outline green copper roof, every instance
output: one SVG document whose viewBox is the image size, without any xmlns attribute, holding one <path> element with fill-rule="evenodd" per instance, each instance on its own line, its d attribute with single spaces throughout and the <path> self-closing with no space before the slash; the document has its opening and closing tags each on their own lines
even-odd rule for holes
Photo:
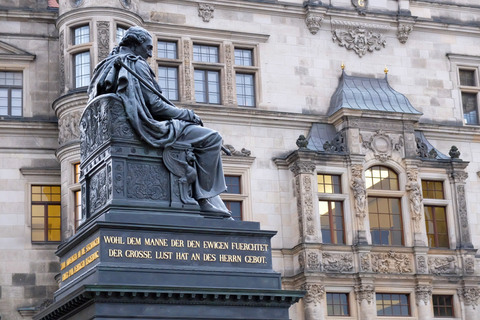
<svg viewBox="0 0 480 320">
<path fill-rule="evenodd" d="M 330 105 L 327 115 L 332 115 L 339 110 L 343 108 L 348 109 L 377 111 L 392 112 L 412 114 L 423 114 L 415 109 L 404 95 L 394 90 L 389 84 L 386 76 L 382 79 L 352 76 L 348 75 L 343 71 L 337 89 L 331 98 Z"/>
</svg>

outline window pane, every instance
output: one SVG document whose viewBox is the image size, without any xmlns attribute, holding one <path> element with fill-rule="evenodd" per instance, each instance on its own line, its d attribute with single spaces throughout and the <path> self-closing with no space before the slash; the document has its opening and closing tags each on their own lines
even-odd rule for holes
<svg viewBox="0 0 480 320">
<path fill-rule="evenodd" d="M 392 170 L 388 168 L 380 166 L 373 166 L 365 171 L 366 183 L 366 187 L 370 189 L 381 190 L 399 190 L 398 183 L 398 175 Z"/>
<path fill-rule="evenodd" d="M 400 199 L 396 198 L 390 198 L 368 197 L 369 207 L 369 212 L 370 228 L 373 244 L 382 245 L 403 245 L 403 227 L 401 217 Z"/>
<path fill-rule="evenodd" d="M 475 71 L 473 70 L 459 70 L 459 72 L 460 84 L 463 86 L 474 86 L 476 85 L 475 76 Z"/>
<path fill-rule="evenodd" d="M 120 43 L 127 30 L 128 29 L 118 26 L 117 25 L 116 34 L 116 42 L 119 43 Z"/>
<path fill-rule="evenodd" d="M 173 59 L 177 59 L 177 44 L 176 42 L 158 41 L 157 45 L 158 57 L 160 58 Z"/>
<path fill-rule="evenodd" d="M 327 311 L 329 316 L 348 316 L 349 314 L 348 298 L 348 294 L 344 293 L 327 293 Z"/>
<path fill-rule="evenodd" d="M 77 54 L 76 54 L 74 59 L 75 63 L 75 88 L 78 88 L 88 86 L 90 82 L 90 56 L 89 52 L 85 52 Z"/>
<path fill-rule="evenodd" d="M 178 71 L 177 67 L 169 67 L 159 66 L 159 77 L 158 82 L 161 88 L 164 95 L 170 100 L 178 100 Z"/>
<path fill-rule="evenodd" d="M 236 194 L 240 194 L 240 176 L 225 176 L 225 181 L 227 188 L 227 193 Z"/>
<path fill-rule="evenodd" d="M 249 74 L 243 74 L 237 73 L 236 76 L 237 100 L 238 106 L 244 106 L 251 107 L 255 106 L 254 86 L 254 82 L 253 75 Z"/>
<path fill-rule="evenodd" d="M 236 65 L 253 66 L 253 57 L 252 52 L 254 52 L 250 49 L 235 49 L 235 63 Z"/>
<path fill-rule="evenodd" d="M 60 241 L 61 223 L 61 208 L 60 203 L 61 191 L 59 186 L 32 186 L 32 192 L 31 196 L 32 200 L 31 210 L 32 220 L 32 242 L 45 241 Z"/>
<path fill-rule="evenodd" d="M 465 124 L 475 124 L 473 125 L 479 124 L 478 120 L 477 109 L 477 94 L 475 93 L 462 92 L 462 104 L 463 108 L 464 120 Z"/>
<path fill-rule="evenodd" d="M 218 47 L 213 46 L 199 45 L 193 45 L 193 59 L 194 61 L 207 62 L 216 63 L 219 61 L 218 56 Z"/>
<path fill-rule="evenodd" d="M 83 43 L 87 43 L 90 41 L 89 38 L 89 26 L 87 25 L 88 26 L 84 26 L 74 29 L 74 45 L 83 44 Z"/>
</svg>

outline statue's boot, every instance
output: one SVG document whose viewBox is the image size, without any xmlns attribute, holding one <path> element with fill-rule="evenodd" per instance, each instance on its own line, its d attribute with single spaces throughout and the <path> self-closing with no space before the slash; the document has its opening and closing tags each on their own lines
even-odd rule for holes
<svg viewBox="0 0 480 320">
<path fill-rule="evenodd" d="M 207 199 L 199 199 L 198 202 L 202 211 L 215 213 L 224 217 L 225 218 L 229 218 L 233 220 L 231 217 L 231 212 L 225 205 L 221 199 L 218 195 L 217 196 Z"/>
</svg>

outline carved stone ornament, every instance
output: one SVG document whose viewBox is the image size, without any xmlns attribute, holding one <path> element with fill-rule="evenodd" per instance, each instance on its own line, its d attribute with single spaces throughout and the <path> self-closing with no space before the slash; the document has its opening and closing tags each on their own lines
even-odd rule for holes
<svg viewBox="0 0 480 320">
<path fill-rule="evenodd" d="M 311 182 L 312 184 L 311 176 L 297 176 L 295 179 L 296 187 L 297 207 L 299 227 L 300 235 L 303 236 L 307 235 L 312 237 L 315 233 L 315 221 L 313 213 L 313 202 L 312 189 Z"/>
<path fill-rule="evenodd" d="M 471 288 L 464 287 L 462 288 L 458 288 L 457 291 L 459 297 L 461 301 L 463 301 L 466 306 L 472 306 L 473 309 L 477 309 L 476 308 L 478 304 L 478 300 L 480 296 L 480 289 L 478 288 Z"/>
<path fill-rule="evenodd" d="M 313 174 L 316 168 L 316 166 L 314 162 L 296 161 L 296 162 L 292 164 L 289 168 L 294 174 L 296 176 L 299 174 Z"/>
<path fill-rule="evenodd" d="M 375 134 L 372 135 L 368 141 L 362 138 L 363 144 L 362 144 L 364 148 L 369 149 L 373 152 L 376 159 L 380 161 L 384 162 L 390 159 L 394 148 L 397 152 L 403 147 L 403 138 L 404 137 L 400 136 L 398 142 L 394 145 L 392 138 L 381 130 L 377 130 Z"/>
<path fill-rule="evenodd" d="M 360 261 L 361 271 L 366 272 L 367 272 L 371 271 L 371 267 L 370 256 L 368 253 L 364 253 L 360 255 Z"/>
<path fill-rule="evenodd" d="M 400 273 L 400 274 L 412 272 L 411 257 L 406 254 L 401 254 L 395 253 L 392 249 L 387 253 L 371 254 L 372 260 L 372 271 L 378 273 Z"/>
<path fill-rule="evenodd" d="M 365 183 L 362 177 L 363 171 L 363 166 L 359 164 L 352 167 L 352 171 L 351 186 L 354 194 L 355 204 L 356 215 L 359 219 L 363 227 L 363 220 L 366 215 L 365 209 L 366 201 L 366 188 Z"/>
<path fill-rule="evenodd" d="M 430 302 L 432 295 L 432 287 L 428 286 L 418 285 L 415 287 L 416 303 L 418 305 L 420 305 L 420 301 L 424 301 L 424 305 L 428 305 L 429 301 Z"/>
<path fill-rule="evenodd" d="M 226 74 L 226 85 L 227 83 L 226 97 L 227 103 L 231 105 L 234 103 L 234 97 L 233 90 L 234 84 L 233 64 L 234 57 L 233 46 L 230 44 L 226 44 L 225 47 L 225 52 Z"/>
<path fill-rule="evenodd" d="M 110 50 L 109 49 L 109 36 L 110 22 L 106 21 L 97 21 L 97 34 L 98 42 L 97 40 L 98 48 L 98 60 L 99 62 L 105 59 L 108 55 Z"/>
<path fill-rule="evenodd" d="M 465 181 L 468 177 L 468 173 L 463 171 L 459 171 L 457 172 L 453 172 L 451 175 L 451 176 L 455 183 L 465 183 Z"/>
<path fill-rule="evenodd" d="M 301 134 L 296 141 L 296 143 L 297 147 L 301 150 L 308 150 L 308 141 L 304 135 L 302 134 Z"/>
<path fill-rule="evenodd" d="M 312 304 L 316 306 L 322 302 L 325 292 L 325 288 L 323 285 L 315 284 L 306 284 L 301 287 L 302 290 L 308 291 L 307 292 L 304 298 L 304 303 L 307 304 Z"/>
<path fill-rule="evenodd" d="M 397 37 L 400 42 L 400 43 L 404 44 L 407 42 L 409 35 L 413 29 L 413 25 L 399 23 L 398 26 L 397 33 Z"/>
<path fill-rule="evenodd" d="M 305 257 L 303 252 L 301 252 L 298 256 L 298 260 L 299 266 L 302 271 L 305 269 Z"/>
<path fill-rule="evenodd" d="M 184 62 L 184 72 L 185 78 L 184 76 L 185 86 L 185 97 L 188 102 L 192 99 L 192 84 L 191 77 L 192 79 L 191 72 L 191 61 L 190 44 L 190 40 L 185 39 L 183 42 Z"/>
<path fill-rule="evenodd" d="M 438 155 L 437 151 L 433 148 L 429 151 L 428 152 L 428 147 L 426 143 L 424 143 L 421 139 L 417 137 L 415 140 L 416 142 L 417 148 L 416 152 L 419 157 L 422 158 L 432 159 L 436 159 Z"/>
<path fill-rule="evenodd" d="M 406 185 L 406 191 L 408 191 L 410 205 L 410 209 L 412 217 L 414 221 L 415 229 L 416 232 L 420 232 L 420 222 L 423 216 L 422 211 L 422 204 L 423 198 L 420 186 L 418 182 L 418 169 L 408 169 L 407 172 L 408 181 Z"/>
<path fill-rule="evenodd" d="M 353 254 L 343 254 L 323 253 L 322 256 L 323 267 L 324 271 L 344 273 L 347 272 L 352 272 L 354 267 L 353 266 Z"/>
<path fill-rule="evenodd" d="M 307 255 L 307 266 L 309 270 L 319 270 L 320 266 L 318 255 L 316 252 L 308 252 Z"/>
<path fill-rule="evenodd" d="M 423 274 L 429 273 L 428 272 L 428 267 L 427 260 L 425 256 L 417 256 L 417 272 Z"/>
<path fill-rule="evenodd" d="M 458 216 L 460 221 L 461 233 L 461 237 L 462 243 L 470 243 L 470 236 L 469 223 L 467 211 L 467 205 L 465 191 L 465 184 L 459 184 L 456 186 L 457 196 Z"/>
<path fill-rule="evenodd" d="M 468 274 L 473 274 L 475 271 L 475 262 L 474 258 L 470 257 L 466 257 L 464 261 L 464 265 L 465 273 Z"/>
<path fill-rule="evenodd" d="M 357 287 L 356 286 L 355 291 L 357 300 L 360 305 L 363 300 L 365 300 L 370 304 L 372 303 L 374 295 L 374 290 L 373 286 L 369 285 L 361 285 Z"/>
<path fill-rule="evenodd" d="M 66 143 L 71 141 L 78 140 L 80 136 L 79 126 L 81 115 L 81 111 L 69 113 L 67 115 L 59 119 L 59 145 L 62 145 Z"/>
<path fill-rule="evenodd" d="M 323 19 L 323 15 L 311 12 L 307 12 L 305 20 L 307 27 L 311 33 L 311 34 L 315 35 L 319 30 L 321 26 L 321 23 Z"/>
<path fill-rule="evenodd" d="M 431 273 L 435 275 L 443 275 L 456 274 L 457 270 L 457 262 L 455 256 L 450 256 L 446 257 L 429 257 L 428 262 L 430 274 Z"/>
<path fill-rule="evenodd" d="M 228 150 L 230 151 L 232 156 L 246 157 L 250 157 L 251 155 L 251 151 L 244 148 L 243 148 L 240 150 L 236 150 L 233 146 L 229 144 L 225 144 L 224 147 Z"/>
<path fill-rule="evenodd" d="M 65 90 L 65 66 L 64 45 L 65 41 L 64 36 L 64 31 L 62 30 L 59 35 L 59 41 L 60 53 L 59 57 L 60 71 L 60 80 L 59 78 L 60 93 L 63 93 Z"/>
<path fill-rule="evenodd" d="M 353 5 L 357 11 L 360 15 L 365 15 L 366 11 L 368 8 L 368 0 L 351 0 Z"/>
<path fill-rule="evenodd" d="M 204 22 L 209 22 L 212 17 L 213 19 L 214 15 L 214 9 L 213 5 L 203 3 L 199 3 L 198 6 L 199 6 L 198 11 L 198 16 L 202 18 Z"/>
<path fill-rule="evenodd" d="M 360 58 L 368 52 L 372 52 L 386 46 L 386 41 L 383 34 L 388 28 L 377 25 L 361 24 L 352 22 L 338 21 L 332 20 L 332 37 L 333 41 L 338 43 L 339 46 L 344 47 L 348 50 L 353 50 Z"/>
<path fill-rule="evenodd" d="M 346 134 L 345 131 L 341 131 L 336 134 L 336 136 L 331 140 L 333 141 L 328 141 L 323 144 L 324 151 L 327 152 L 343 153 L 347 152 Z"/>
</svg>

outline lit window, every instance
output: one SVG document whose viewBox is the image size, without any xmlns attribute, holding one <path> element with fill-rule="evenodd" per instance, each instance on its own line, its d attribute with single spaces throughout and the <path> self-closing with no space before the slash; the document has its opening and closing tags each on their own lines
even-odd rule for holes
<svg viewBox="0 0 480 320">
<path fill-rule="evenodd" d="M 90 42 L 90 37 L 89 32 L 90 30 L 88 25 L 80 27 L 74 29 L 74 35 L 73 44 L 76 45 L 82 44 Z"/>
<path fill-rule="evenodd" d="M 82 52 L 74 55 L 74 60 L 75 82 L 75 88 L 85 87 L 89 85 L 90 81 L 90 52 Z"/>
<path fill-rule="evenodd" d="M 236 78 L 237 102 L 239 106 L 254 107 L 255 105 L 254 77 L 255 76 L 251 74 L 247 74 L 237 73 Z"/>
<path fill-rule="evenodd" d="M 82 221 L 81 202 L 81 190 L 77 190 L 75 191 L 74 192 L 74 212 L 75 230 L 76 232 Z M 74 165 L 74 183 L 77 184 L 80 182 L 80 164 L 78 163 Z"/>
<path fill-rule="evenodd" d="M 31 191 L 31 203 L 32 221 L 31 226 L 32 238 L 32 242 L 59 242 L 61 239 L 61 202 L 60 186 L 32 186 Z"/>
<path fill-rule="evenodd" d="M 194 70 L 195 90 L 195 96 L 196 102 L 214 104 L 220 104 L 220 75 L 218 71 L 202 70 Z"/>
<path fill-rule="evenodd" d="M 120 26 L 117 26 L 116 33 L 116 42 L 119 44 L 121 41 L 127 30 L 128 29 Z"/>
<path fill-rule="evenodd" d="M 179 100 L 178 93 L 178 68 L 176 67 L 159 66 L 158 71 L 158 81 L 164 95 L 170 100 Z"/>
<path fill-rule="evenodd" d="M 177 43 L 175 42 L 162 41 L 158 41 L 157 46 L 158 56 L 159 58 L 170 59 L 177 59 Z"/>
<path fill-rule="evenodd" d="M 403 245 L 403 226 L 402 222 L 400 198 L 394 197 L 385 197 L 377 196 L 378 192 L 373 192 L 369 191 L 368 200 L 368 205 L 371 237 L 373 245 Z M 374 166 L 365 171 L 366 185 L 368 189 L 373 191 L 380 190 L 388 190 L 399 191 L 398 176 L 394 171 L 388 168 L 380 166 Z"/>
<path fill-rule="evenodd" d="M 330 175 L 318 174 L 317 177 L 318 192 L 321 193 L 340 193 L 340 176 L 338 175 Z"/>
<path fill-rule="evenodd" d="M 219 58 L 218 47 L 214 46 L 200 45 L 193 45 L 193 60 L 195 61 L 202 62 L 217 63 L 219 62 Z"/>
<path fill-rule="evenodd" d="M 424 205 L 424 210 L 427 236 L 430 247 L 438 247 L 447 248 L 449 247 L 448 234 L 446 210 L 445 206 Z M 426 199 L 444 199 L 443 184 L 441 181 L 434 181 L 422 180 L 422 185 L 423 197 Z"/>
<path fill-rule="evenodd" d="M 331 199 L 327 200 L 322 198 L 323 194 L 341 194 L 340 175 L 317 174 L 317 186 L 319 194 L 319 210 L 323 243 L 340 244 L 345 244 L 344 227 L 343 201 L 338 201 Z"/>
<path fill-rule="evenodd" d="M 79 183 L 80 181 L 80 163 L 76 163 L 78 164 L 74 164 L 74 183 Z"/>
<path fill-rule="evenodd" d="M 434 317 L 438 318 L 445 317 L 454 317 L 453 306 L 453 296 L 451 295 L 432 295 L 432 301 L 434 313 Z"/>
<path fill-rule="evenodd" d="M 327 308 L 328 316 L 346 316 L 350 315 L 349 310 L 348 298 L 348 294 L 344 293 L 327 293 Z"/>
<path fill-rule="evenodd" d="M 376 296 L 377 316 L 410 316 L 410 311 L 409 298 L 407 294 L 399 294 L 377 293 Z"/>
<path fill-rule="evenodd" d="M 232 176 L 226 175 L 225 180 L 227 187 L 227 192 L 223 195 L 228 194 L 234 194 L 238 195 L 242 194 L 241 189 L 241 176 Z M 242 200 L 228 200 L 224 199 L 223 201 L 228 209 L 232 212 L 232 216 L 234 220 L 242 220 Z"/>
<path fill-rule="evenodd" d="M 236 65 L 249 66 L 253 66 L 253 53 L 252 55 L 253 50 L 249 49 L 237 49 L 237 47 L 234 51 L 235 57 L 235 63 Z"/>
<path fill-rule="evenodd" d="M 0 116 L 22 116 L 23 102 L 22 103 L 23 87 L 23 76 L 22 72 L 0 71 Z"/>
</svg>

